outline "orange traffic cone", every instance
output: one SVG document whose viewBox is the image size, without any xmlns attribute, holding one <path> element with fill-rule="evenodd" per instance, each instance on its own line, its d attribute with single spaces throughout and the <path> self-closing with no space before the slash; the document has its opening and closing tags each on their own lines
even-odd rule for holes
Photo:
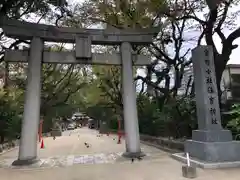
<svg viewBox="0 0 240 180">
<path fill-rule="evenodd" d="M 117 144 L 121 144 L 121 135 L 118 136 L 118 140 Z"/>
<path fill-rule="evenodd" d="M 44 143 L 43 139 L 42 139 L 40 148 L 43 149 L 44 149 Z"/>
</svg>

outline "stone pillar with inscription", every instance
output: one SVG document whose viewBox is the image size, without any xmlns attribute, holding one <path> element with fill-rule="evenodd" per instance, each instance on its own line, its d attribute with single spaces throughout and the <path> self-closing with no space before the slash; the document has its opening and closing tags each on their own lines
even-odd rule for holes
<svg viewBox="0 0 240 180">
<path fill-rule="evenodd" d="M 197 109 L 198 129 L 193 131 L 192 136 L 192 140 L 186 141 L 185 146 L 185 152 L 189 152 L 190 156 L 205 161 L 210 162 L 214 162 L 235 161 L 240 160 L 240 143 L 232 140 L 232 135 L 230 131 L 223 129 L 221 123 L 221 119 L 218 96 L 215 73 L 215 69 L 213 55 L 212 46 L 199 46 L 192 51 L 193 70 L 194 72 L 195 93 L 195 97 Z"/>
</svg>

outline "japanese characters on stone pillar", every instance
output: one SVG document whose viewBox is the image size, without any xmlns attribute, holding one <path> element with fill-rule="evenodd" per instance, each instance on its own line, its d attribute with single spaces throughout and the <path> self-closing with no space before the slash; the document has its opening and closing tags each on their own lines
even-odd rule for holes
<svg viewBox="0 0 240 180">
<path fill-rule="evenodd" d="M 206 46 L 204 50 L 204 55 L 205 59 L 204 60 L 205 80 L 207 90 L 208 106 L 209 107 L 208 112 L 210 116 L 212 126 L 216 125 L 221 126 L 221 120 L 219 105 L 218 95 L 216 81 L 215 72 L 215 68 L 214 64 L 213 55 L 212 49 L 208 46 Z"/>
<path fill-rule="evenodd" d="M 221 129 L 221 121 L 219 105 L 217 87 L 216 83 L 215 70 L 213 56 L 212 48 L 208 46 L 199 46 L 193 50 L 193 65 L 194 73 L 196 98 L 197 110 L 199 129 L 203 129 L 207 130 L 212 129 Z"/>
</svg>

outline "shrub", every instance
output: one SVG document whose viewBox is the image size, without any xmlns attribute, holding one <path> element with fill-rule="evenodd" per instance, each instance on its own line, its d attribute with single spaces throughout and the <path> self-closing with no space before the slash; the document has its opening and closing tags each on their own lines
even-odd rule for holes
<svg viewBox="0 0 240 180">
<path fill-rule="evenodd" d="M 187 137 L 191 137 L 192 130 L 197 128 L 196 116 L 195 103 L 193 99 L 189 97 L 182 98 L 176 99 L 171 99 L 160 109 L 155 101 L 151 101 L 148 97 L 138 97 L 138 107 L 139 121 L 140 133 L 156 136 L 164 136 L 178 138 Z"/>
<path fill-rule="evenodd" d="M 231 130 L 233 134 L 233 136 L 238 136 L 236 135 L 240 134 L 240 104 L 234 104 L 232 107 L 231 111 L 230 112 L 231 118 L 228 122 L 227 124 L 227 128 Z"/>
<path fill-rule="evenodd" d="M 17 90 L 13 91 L 8 90 L 10 91 L 8 93 L 2 89 L 0 89 L 0 136 L 0 143 L 4 142 L 4 140 L 14 139 L 18 136 L 20 135 L 21 127 L 21 121 L 22 117 L 19 115 L 22 114 L 22 106 L 18 104 L 20 95 L 21 97 L 21 92 L 20 94 Z"/>
</svg>

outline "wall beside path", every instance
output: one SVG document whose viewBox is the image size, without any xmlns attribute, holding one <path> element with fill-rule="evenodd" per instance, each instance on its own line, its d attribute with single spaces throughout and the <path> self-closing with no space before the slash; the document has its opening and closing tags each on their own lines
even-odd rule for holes
<svg viewBox="0 0 240 180">
<path fill-rule="evenodd" d="M 184 150 L 184 142 L 185 140 L 180 139 L 182 140 L 173 139 L 162 137 L 157 137 L 141 134 L 140 137 L 141 142 L 144 144 L 156 147 L 157 148 L 161 149 L 165 151 L 172 152 L 170 153 L 183 152 Z M 109 131 L 114 134 L 117 134 L 117 132 L 118 131 L 114 130 Z M 124 135 L 123 132 L 122 134 Z"/>
<path fill-rule="evenodd" d="M 142 135 L 141 133 L 140 138 L 141 142 L 144 144 L 150 145 L 163 150 L 166 151 L 173 153 L 179 152 L 183 152 L 184 150 L 184 140 L 177 140 L 161 137 L 155 137 L 147 135 Z"/>
<path fill-rule="evenodd" d="M 0 155 L 13 149 L 17 147 L 18 145 L 19 147 L 19 139 L 15 140 L 13 140 L 6 142 L 2 144 L 0 144 Z M 43 137 L 50 137 L 51 135 L 51 133 L 43 133 Z"/>
<path fill-rule="evenodd" d="M 10 150 L 18 146 L 19 144 L 19 140 L 11 140 L 13 141 L 6 142 L 2 144 L 0 144 L 0 154 L 1 154 Z"/>
</svg>

